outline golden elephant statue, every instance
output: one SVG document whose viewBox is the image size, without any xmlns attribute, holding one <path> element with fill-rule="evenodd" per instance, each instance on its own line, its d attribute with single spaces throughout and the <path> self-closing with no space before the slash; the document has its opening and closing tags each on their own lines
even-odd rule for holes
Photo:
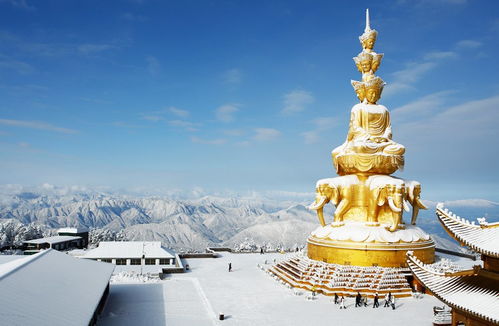
<svg viewBox="0 0 499 326">
<path fill-rule="evenodd" d="M 324 218 L 323 209 L 326 204 L 330 202 L 337 207 L 334 213 L 334 222 L 343 222 L 343 216 L 349 208 L 350 208 L 353 188 L 351 185 L 360 183 L 356 175 L 349 175 L 332 178 L 322 179 L 317 182 L 316 187 L 316 195 L 315 202 L 310 205 L 308 209 L 316 210 L 320 224 L 324 227 L 326 224 Z"/>
<path fill-rule="evenodd" d="M 411 224 L 414 225 L 416 224 L 416 220 L 420 209 L 428 209 L 422 202 L 420 198 L 421 192 L 421 184 L 417 181 L 411 181 L 405 180 L 405 200 L 409 202 L 413 208 L 411 220 Z"/>
<path fill-rule="evenodd" d="M 393 232 L 398 228 L 399 224 L 402 224 L 403 210 L 409 211 L 409 208 L 405 202 L 405 185 L 404 180 L 386 175 L 373 175 L 367 179 L 366 184 L 370 190 L 368 201 L 368 214 L 367 219 L 368 223 L 375 224 L 379 222 L 379 215 L 382 206 L 388 206 L 391 217 L 388 229 Z"/>
</svg>

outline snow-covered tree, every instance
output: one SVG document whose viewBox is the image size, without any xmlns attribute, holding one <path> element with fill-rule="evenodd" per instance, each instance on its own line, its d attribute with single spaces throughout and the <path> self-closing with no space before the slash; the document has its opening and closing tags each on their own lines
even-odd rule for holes
<svg viewBox="0 0 499 326">
<path fill-rule="evenodd" d="M 0 221 L 0 248 L 8 247 L 10 246 L 19 247 L 22 245 L 23 241 L 35 239 L 39 238 L 43 238 L 46 231 L 46 229 L 42 226 L 32 223 L 25 225 L 20 222 L 15 220 L 10 219 L 6 220 Z"/>
<path fill-rule="evenodd" d="M 94 228 L 90 230 L 89 235 L 89 246 L 94 247 L 98 246 L 98 244 L 102 241 L 126 241 L 129 239 L 123 229 L 117 232 L 114 231 L 106 228 L 99 229 L 95 228 Z"/>
</svg>

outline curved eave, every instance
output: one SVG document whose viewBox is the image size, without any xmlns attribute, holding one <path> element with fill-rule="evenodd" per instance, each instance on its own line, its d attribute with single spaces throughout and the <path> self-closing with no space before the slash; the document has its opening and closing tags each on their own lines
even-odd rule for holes
<svg viewBox="0 0 499 326">
<path fill-rule="evenodd" d="M 446 231 L 458 242 L 469 247 L 475 251 L 488 256 L 496 258 L 499 258 L 499 228 L 495 227 L 488 228 L 484 228 L 479 225 L 476 225 L 465 219 L 459 217 L 446 209 L 443 208 L 443 204 L 436 207 L 436 215 Z"/>
<path fill-rule="evenodd" d="M 428 270 L 415 256 L 408 254 L 408 265 L 415 277 L 441 301 L 451 307 L 468 313 L 478 318 L 495 324 L 499 324 L 499 286 L 478 275 L 474 276 L 448 276 Z"/>
</svg>

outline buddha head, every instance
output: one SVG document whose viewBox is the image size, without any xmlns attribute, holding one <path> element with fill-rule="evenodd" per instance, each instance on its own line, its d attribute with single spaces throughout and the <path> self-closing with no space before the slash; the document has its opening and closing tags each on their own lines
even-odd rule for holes
<svg viewBox="0 0 499 326">
<path fill-rule="evenodd" d="M 351 83 L 360 102 L 363 102 L 366 96 L 366 91 L 364 83 L 362 82 L 351 80 Z"/>
<path fill-rule="evenodd" d="M 365 30 L 363 34 L 359 37 L 360 42 L 365 52 L 370 52 L 373 50 L 377 37 L 377 31 L 369 28 Z"/>
<path fill-rule="evenodd" d="M 383 55 L 384 54 L 373 54 L 372 66 L 371 67 L 372 71 L 375 72 L 377 71 L 381 63 L 381 62 Z"/>
<path fill-rule="evenodd" d="M 376 76 L 369 80 L 370 81 L 365 82 L 365 95 L 366 101 L 370 104 L 376 104 L 380 97 L 384 86 L 386 84 L 381 78 Z"/>
<path fill-rule="evenodd" d="M 358 56 L 353 58 L 358 69 L 363 74 L 371 72 L 373 63 L 373 55 L 369 54 L 371 53 L 361 52 Z"/>
</svg>

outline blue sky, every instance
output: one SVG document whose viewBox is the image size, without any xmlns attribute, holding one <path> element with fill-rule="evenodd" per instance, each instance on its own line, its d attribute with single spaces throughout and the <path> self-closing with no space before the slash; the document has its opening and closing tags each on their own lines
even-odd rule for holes
<svg viewBox="0 0 499 326">
<path fill-rule="evenodd" d="M 42 183 L 127 188 L 144 187 L 168 189 L 255 190 L 313 191 L 316 179 L 335 176 L 329 152 L 345 140 L 351 106 L 357 102 L 349 81 L 360 77 L 351 58 L 361 51 L 357 37 L 363 32 L 365 8 L 370 7 L 372 25 L 379 33 L 375 51 L 386 54 L 378 74 L 388 83 L 380 103 L 391 109 L 394 140 L 406 146 L 406 169 L 397 176 L 421 181 L 425 198 L 435 200 L 474 198 L 499 199 L 499 175 L 497 168 L 499 157 L 499 59 L 499 2 L 454 0 L 375 1 L 169 1 L 139 0 L 132 1 L 0 0 L 0 183 L 33 185 Z"/>
</svg>

